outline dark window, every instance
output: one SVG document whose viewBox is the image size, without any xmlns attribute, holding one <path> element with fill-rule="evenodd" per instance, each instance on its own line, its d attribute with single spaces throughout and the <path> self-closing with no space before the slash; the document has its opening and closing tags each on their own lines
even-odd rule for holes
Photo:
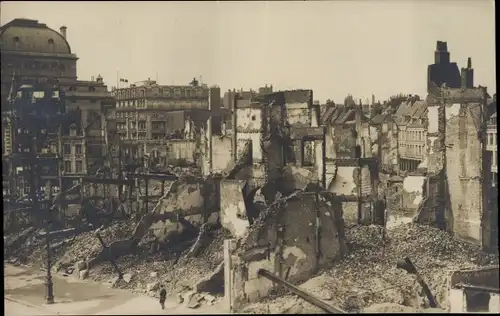
<svg viewBox="0 0 500 316">
<path fill-rule="evenodd" d="M 64 161 L 64 171 L 67 172 L 71 172 L 71 161 Z"/>
<path fill-rule="evenodd" d="M 81 144 L 77 144 L 76 146 L 75 144 L 75 153 L 77 154 L 81 154 L 82 152 L 82 146 Z"/>
<path fill-rule="evenodd" d="M 64 144 L 64 154 L 71 154 L 71 145 L 69 144 Z"/>
<path fill-rule="evenodd" d="M 355 150 L 354 155 L 355 153 L 355 158 L 361 158 L 361 146 L 357 145 L 355 148 Z"/>
<path fill-rule="evenodd" d="M 488 312 L 489 310 L 490 293 L 485 293 L 477 292 L 475 293 L 471 291 L 465 291 L 466 303 L 467 308 L 467 312 Z"/>
<path fill-rule="evenodd" d="M 55 44 L 54 43 L 53 39 L 49 39 L 48 42 L 48 44 L 53 45 L 51 44 Z"/>
<path fill-rule="evenodd" d="M 83 166 L 82 161 L 76 161 L 76 173 L 82 173 L 83 170 Z"/>
</svg>

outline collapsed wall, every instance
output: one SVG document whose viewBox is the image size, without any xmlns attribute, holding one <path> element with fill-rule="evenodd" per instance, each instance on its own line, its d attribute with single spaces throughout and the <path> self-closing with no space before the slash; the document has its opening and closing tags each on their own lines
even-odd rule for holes
<svg viewBox="0 0 500 316">
<path fill-rule="evenodd" d="M 328 185 L 328 191 L 338 195 L 366 196 L 372 194 L 373 186 L 373 178 L 369 166 L 338 166 L 335 176 Z M 347 225 L 358 224 L 359 211 L 358 206 L 361 202 L 361 220 L 368 220 L 371 216 L 371 203 L 369 202 L 348 201 L 343 203 L 343 219 Z"/>
<path fill-rule="evenodd" d="M 247 229 L 247 233 L 236 242 L 236 248 L 231 257 L 228 267 L 230 271 L 226 271 L 226 289 L 232 307 L 235 311 L 248 303 L 255 302 L 268 295 L 273 288 L 272 282 L 257 275 L 258 269 L 265 269 L 293 283 L 301 282 L 308 279 L 321 268 L 331 264 L 342 257 L 345 252 L 344 235 L 344 227 L 342 217 L 342 205 L 321 197 L 316 201 L 314 193 L 298 191 L 293 194 L 272 204 L 266 211 L 262 212 L 252 226 Z"/>
<path fill-rule="evenodd" d="M 167 242 L 172 236 L 181 234 L 186 229 L 196 229 L 205 223 L 217 223 L 219 214 L 218 215 L 217 183 L 214 179 L 202 179 L 191 176 L 184 176 L 173 182 L 168 191 L 161 197 L 152 211 L 143 216 L 137 225 L 133 233 L 129 238 L 115 241 L 108 245 L 108 249 L 103 249 L 95 258 L 89 259 L 88 263 L 90 267 L 101 262 L 106 259 L 107 253 L 110 252 L 117 258 L 130 252 L 148 232 L 152 231 L 159 242 Z"/>
<path fill-rule="evenodd" d="M 427 183 L 427 178 L 423 175 L 411 175 L 403 178 L 398 176 L 381 175 L 380 196 L 385 196 L 387 201 L 387 211 L 392 216 L 398 216 L 413 217 L 417 215 L 421 204 L 423 201 Z"/>
</svg>

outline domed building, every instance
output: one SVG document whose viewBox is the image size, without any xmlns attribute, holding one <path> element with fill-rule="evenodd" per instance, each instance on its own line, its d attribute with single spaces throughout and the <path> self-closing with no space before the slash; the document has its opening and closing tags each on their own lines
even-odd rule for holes
<svg viewBox="0 0 500 316">
<path fill-rule="evenodd" d="M 10 89 L 12 78 L 14 74 L 23 82 L 35 82 L 41 78 L 52 79 L 57 79 L 62 83 L 70 83 L 77 80 L 77 70 L 76 63 L 78 59 L 76 55 L 71 52 L 71 48 L 66 38 L 66 27 L 62 26 L 58 32 L 35 20 L 23 19 L 15 19 L 10 22 L 0 27 L 1 74 L 1 86 L 2 104 L 5 100 Z"/>
<path fill-rule="evenodd" d="M 115 106 L 115 102 L 101 76 L 87 81 L 77 80 L 77 57 L 72 51 L 66 35 L 67 28 L 63 25 L 58 32 L 35 20 L 25 19 L 15 19 L 0 27 L 1 79 L 2 123 L 3 141 L 2 151 L 4 166 L 4 179 L 16 179 L 16 185 L 8 184 L 12 194 L 18 195 L 27 194 L 26 186 L 21 185 L 27 181 L 16 173 L 20 166 L 18 156 L 30 151 L 25 149 L 29 142 L 25 144 L 21 141 L 23 135 L 18 135 L 20 130 L 26 135 L 26 129 L 33 129 L 29 134 L 37 135 L 36 129 L 44 129 L 44 127 L 23 125 L 22 111 L 18 111 L 18 107 L 29 107 L 34 105 L 48 116 L 52 115 L 55 101 L 63 105 L 66 114 L 62 115 L 62 132 L 60 141 L 55 139 L 48 141 L 45 148 L 40 148 L 40 155 L 60 157 L 50 162 L 44 162 L 48 174 L 42 174 L 40 181 L 44 186 L 49 181 L 48 187 L 61 182 L 57 180 L 62 174 L 64 187 L 66 182 L 70 183 L 79 177 L 101 167 L 106 147 L 105 141 L 106 117 Z M 21 90 L 32 94 L 28 99 L 19 100 Z M 52 94 L 51 98 L 46 92 L 52 89 Z M 35 94 L 42 97 L 37 99 Z"/>
</svg>

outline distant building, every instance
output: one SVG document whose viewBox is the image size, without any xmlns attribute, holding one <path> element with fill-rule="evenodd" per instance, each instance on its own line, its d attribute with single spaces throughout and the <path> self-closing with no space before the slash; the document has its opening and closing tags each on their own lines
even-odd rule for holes
<svg viewBox="0 0 500 316">
<path fill-rule="evenodd" d="M 397 110 L 395 114 L 395 121 L 398 127 L 398 145 L 399 167 L 400 171 L 412 172 L 417 171 L 419 164 L 423 161 L 426 154 L 427 124 L 427 103 L 423 100 L 418 100 L 414 97 L 410 97 L 409 100 L 402 103 Z"/>
<path fill-rule="evenodd" d="M 211 114 L 213 118 L 212 129 L 213 134 L 220 134 L 221 130 L 219 111 L 221 106 L 220 87 L 199 86 L 195 80 L 189 85 L 160 85 L 149 79 L 113 91 L 117 101 L 115 117 L 116 123 L 116 129 L 119 139 L 130 144 L 161 144 L 164 140 L 175 139 L 194 139 L 199 130 L 201 125 L 205 123 Z M 139 146 L 134 156 L 141 157 L 148 151 L 146 146 Z"/>
<path fill-rule="evenodd" d="M 237 101 L 235 100 L 241 100 L 240 102 L 247 103 L 245 102 L 250 102 L 258 96 L 260 96 L 273 93 L 273 85 L 267 86 L 266 84 L 265 87 L 261 87 L 256 91 L 251 89 L 248 91 L 244 91 L 243 89 L 237 90 L 233 89 L 228 91 L 224 93 L 222 104 L 225 109 L 233 110 L 234 106 Z"/>
</svg>

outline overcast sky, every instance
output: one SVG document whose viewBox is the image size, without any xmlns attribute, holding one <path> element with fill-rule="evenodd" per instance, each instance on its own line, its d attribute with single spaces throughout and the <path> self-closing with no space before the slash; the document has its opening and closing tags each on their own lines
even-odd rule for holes
<svg viewBox="0 0 500 316">
<path fill-rule="evenodd" d="M 223 91 L 234 88 L 255 89 L 266 84 L 272 84 L 277 89 L 314 89 L 314 98 L 323 101 L 329 98 L 340 102 L 349 93 L 359 98 L 371 98 L 372 93 L 381 101 L 399 92 L 426 95 L 427 64 L 432 63 L 437 39 L 447 41 L 452 60 L 463 67 L 470 55 L 475 72 L 475 85 L 486 85 L 491 95 L 495 92 L 495 59 L 494 0 L 413 0 L 358 1 L 258 2 L 66 2 L 61 1 L 45 2 L 1 1 L 1 25 L 15 18 L 35 19 L 58 31 L 61 25 L 67 26 L 68 40 L 74 53 L 78 54 L 78 77 L 85 80 L 100 73 L 109 86 L 115 86 L 117 73 L 131 82 L 158 78 L 160 84 L 188 84 L 195 75 L 208 85 L 217 84 Z"/>
</svg>

